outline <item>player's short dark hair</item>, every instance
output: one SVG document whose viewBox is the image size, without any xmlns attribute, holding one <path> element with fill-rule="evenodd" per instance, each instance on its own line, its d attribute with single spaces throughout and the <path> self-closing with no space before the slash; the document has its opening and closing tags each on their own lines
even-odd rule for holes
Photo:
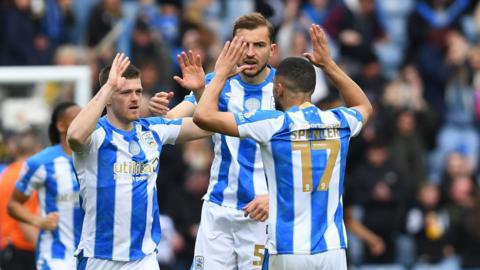
<svg viewBox="0 0 480 270">
<path fill-rule="evenodd" d="M 60 143 L 60 133 L 57 128 L 57 122 L 62 118 L 64 114 L 67 109 L 73 106 L 77 106 L 77 104 L 73 102 L 67 101 L 68 102 L 64 102 L 60 103 L 55 107 L 51 116 L 51 120 L 48 129 L 48 133 L 51 144 L 54 145 Z"/>
<path fill-rule="evenodd" d="M 269 34 L 269 38 L 271 42 L 273 42 L 274 28 L 272 24 L 260 13 L 256 12 L 254 12 L 239 17 L 234 23 L 232 36 L 233 35 L 234 37 L 237 32 L 237 30 L 242 29 L 253 30 L 263 26 L 267 27 Z"/>
<path fill-rule="evenodd" d="M 281 77 L 285 84 L 288 90 L 296 92 L 310 93 L 314 90 L 316 82 L 316 76 L 314 68 L 312 64 L 306 60 L 302 58 L 296 57 L 288 57 L 279 63 L 275 76 Z"/>
<path fill-rule="evenodd" d="M 140 78 L 141 73 L 139 69 L 131 63 L 127 68 L 122 75 L 124 77 L 127 79 L 133 79 Z M 99 74 L 99 82 L 102 87 L 108 80 L 109 73 L 111 68 L 111 65 L 110 65 L 103 68 L 102 69 Z"/>
</svg>

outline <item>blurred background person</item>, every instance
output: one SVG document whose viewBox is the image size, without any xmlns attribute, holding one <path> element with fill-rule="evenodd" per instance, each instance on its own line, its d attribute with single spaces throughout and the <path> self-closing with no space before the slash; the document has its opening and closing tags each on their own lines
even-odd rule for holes
<svg viewBox="0 0 480 270">
<path fill-rule="evenodd" d="M 26 160 L 22 172 L 19 177 L 8 205 L 8 211 L 11 216 L 16 219 L 34 226 L 40 229 L 36 251 L 36 263 L 37 269 L 74 269 L 77 264 L 76 259 L 73 255 L 80 238 L 83 214 L 80 208 L 79 185 L 73 167 L 73 162 L 71 158 L 72 151 L 65 140 L 68 127 L 73 119 L 80 111 L 80 107 L 72 102 L 64 102 L 57 105 L 52 112 L 49 128 L 49 136 L 52 146 L 48 147 Z M 41 215 L 32 215 L 24 204 L 30 197 L 33 191 L 37 191 Z"/>
<path fill-rule="evenodd" d="M 10 153 L 15 159 L 5 170 L 0 177 L 0 268 L 3 270 L 35 270 L 35 249 L 38 233 L 38 229 L 30 224 L 21 222 L 13 218 L 8 214 L 7 207 L 9 199 L 14 191 L 16 183 L 19 177 L 24 164 L 25 160 L 38 151 L 40 146 L 36 137 L 32 131 L 25 131 L 14 135 L 10 138 L 11 144 Z M 25 208 L 33 215 L 37 216 L 39 213 L 37 194 L 35 192 L 29 200 L 25 202 Z"/>
</svg>

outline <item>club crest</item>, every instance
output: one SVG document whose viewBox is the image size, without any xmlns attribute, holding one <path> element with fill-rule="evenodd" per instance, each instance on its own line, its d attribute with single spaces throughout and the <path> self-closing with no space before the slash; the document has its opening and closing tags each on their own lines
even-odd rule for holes
<svg viewBox="0 0 480 270">
<path fill-rule="evenodd" d="M 204 257 L 202 256 L 196 256 L 194 260 L 194 269 L 197 270 L 204 270 Z"/>
<path fill-rule="evenodd" d="M 152 132 L 150 131 L 146 132 L 143 132 L 141 136 L 142 139 L 145 143 L 149 147 L 153 149 L 159 148 L 158 147 L 158 146 L 157 142 L 156 142 Z"/>
<path fill-rule="evenodd" d="M 133 155 L 138 155 L 140 153 L 141 149 L 139 143 L 136 141 L 130 141 L 129 146 L 129 152 Z"/>
</svg>

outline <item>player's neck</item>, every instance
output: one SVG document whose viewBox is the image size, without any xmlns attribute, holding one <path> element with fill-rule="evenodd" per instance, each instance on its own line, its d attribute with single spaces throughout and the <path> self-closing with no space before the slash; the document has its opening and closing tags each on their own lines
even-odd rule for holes
<svg viewBox="0 0 480 270">
<path fill-rule="evenodd" d="M 69 147 L 65 137 L 66 136 L 62 136 L 61 138 L 60 145 L 61 145 L 64 152 L 69 156 L 73 155 L 72 154 L 72 151 L 70 147 Z"/>
<path fill-rule="evenodd" d="M 107 112 L 107 119 L 110 124 L 116 128 L 120 130 L 126 131 L 130 131 L 131 130 L 133 126 L 132 122 L 126 121 L 122 121 L 118 118 L 113 115 L 114 114 L 108 114 Z"/>
<path fill-rule="evenodd" d="M 270 70 L 269 66 L 266 66 L 260 73 L 255 76 L 252 77 L 244 75 L 243 73 L 240 73 L 241 80 L 246 83 L 255 85 L 256 84 L 260 84 L 266 80 L 270 73 L 271 68 Z"/>
<path fill-rule="evenodd" d="M 283 107 L 285 111 L 287 111 L 296 106 L 300 106 L 307 102 L 311 103 L 311 99 L 310 96 L 298 97 L 298 96 L 296 97 L 286 97 L 288 98 L 284 101 L 284 105 Z"/>
</svg>

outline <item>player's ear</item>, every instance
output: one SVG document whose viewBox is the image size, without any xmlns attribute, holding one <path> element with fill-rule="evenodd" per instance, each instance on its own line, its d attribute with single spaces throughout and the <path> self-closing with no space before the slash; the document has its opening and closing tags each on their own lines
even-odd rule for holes
<svg viewBox="0 0 480 270">
<path fill-rule="evenodd" d="M 60 134 L 65 134 L 67 131 L 68 127 L 65 122 L 66 121 L 59 120 L 61 121 L 57 121 L 56 126 L 57 129 Z"/>
<path fill-rule="evenodd" d="M 277 55 L 277 45 L 274 43 L 273 42 L 270 46 L 270 57 L 273 57 L 276 53 Z"/>
<path fill-rule="evenodd" d="M 277 82 L 277 90 L 276 88 L 277 93 L 277 97 L 279 98 L 283 96 L 285 91 L 286 91 L 286 87 L 284 83 L 280 82 Z"/>
<path fill-rule="evenodd" d="M 110 97 L 107 102 L 106 105 L 106 106 L 110 106 L 112 103 L 112 97 L 115 93 L 113 93 L 111 97 L 110 95 Z"/>
</svg>

